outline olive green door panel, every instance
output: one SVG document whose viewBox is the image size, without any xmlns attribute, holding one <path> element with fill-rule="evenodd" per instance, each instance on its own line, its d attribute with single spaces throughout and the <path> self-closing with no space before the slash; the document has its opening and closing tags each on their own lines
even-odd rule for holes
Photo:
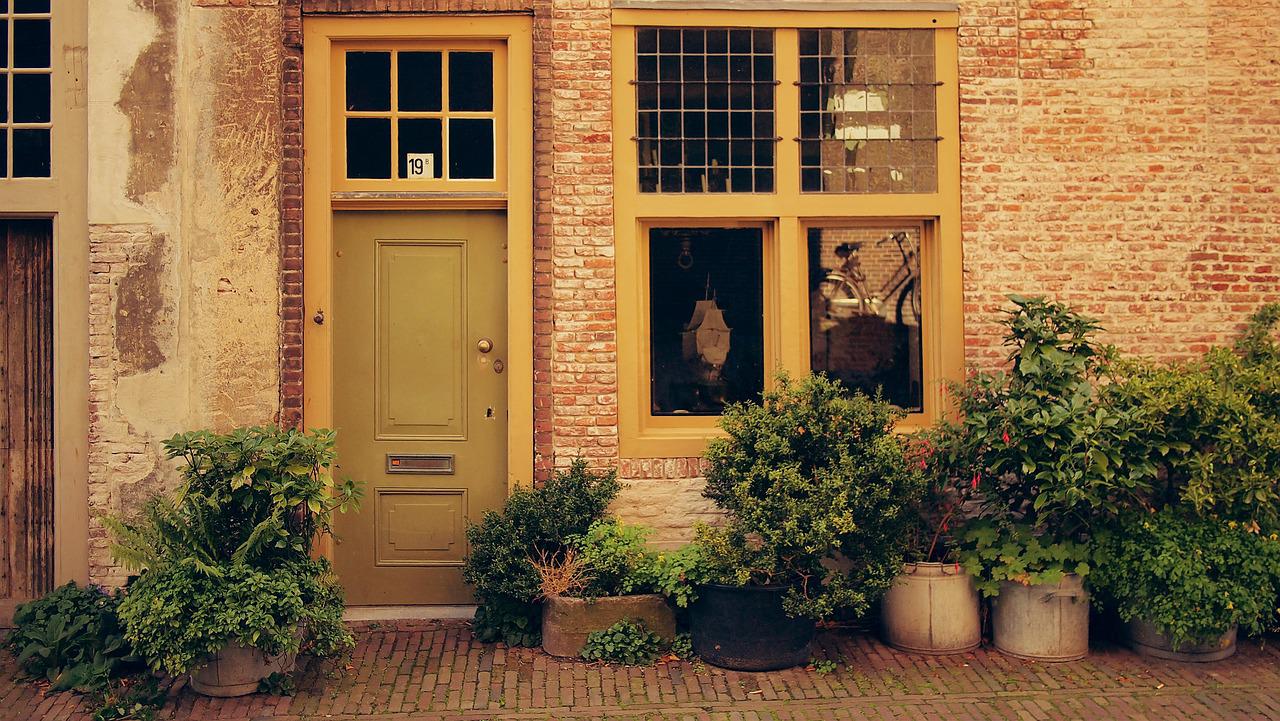
<svg viewBox="0 0 1280 721">
<path fill-rule="evenodd" d="M 466 243 L 461 241 L 437 242 L 378 241 L 377 248 L 377 270 L 378 304 L 375 311 L 378 355 L 378 439 L 465 439 L 466 356 L 464 307 L 466 288 Z"/>
<path fill-rule="evenodd" d="M 334 560 L 352 605 L 387 604 L 459 604 L 473 601 L 471 591 L 461 580 L 461 563 L 466 554 L 465 524 L 502 503 L 506 493 L 506 309 L 505 218 L 500 211 L 388 211 L 335 213 L 334 224 L 334 306 L 331 313 L 334 353 L 334 425 L 338 432 L 338 474 L 366 482 L 366 499 L 360 512 L 340 518 Z"/>
</svg>

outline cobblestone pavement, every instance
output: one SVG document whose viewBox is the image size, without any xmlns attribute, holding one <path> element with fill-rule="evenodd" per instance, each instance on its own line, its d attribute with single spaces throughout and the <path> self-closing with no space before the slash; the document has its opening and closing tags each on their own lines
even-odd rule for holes
<svg viewBox="0 0 1280 721">
<path fill-rule="evenodd" d="M 1280 719 L 1280 639 L 1246 642 L 1234 658 L 1208 666 L 1149 660 L 1113 646 L 1096 647 L 1086 660 L 1063 664 L 1037 664 L 1011 659 L 989 649 L 941 659 L 897 653 L 865 634 L 830 632 L 819 635 L 814 656 L 836 661 L 837 670 L 824 674 L 804 669 L 765 673 L 739 673 L 694 663 L 672 662 L 642 669 L 559 661 L 534 650 L 482 645 L 472 640 L 466 622 L 443 621 L 359 625 L 357 650 L 347 666 L 311 663 L 298 679 L 294 697 L 253 696 L 227 700 L 207 699 L 180 687 L 156 718 L 296 721 L 359 718 L 380 721 L 466 719 L 614 719 L 620 721 L 706 720 L 719 721 L 890 719 L 994 719 L 1020 721 L 1075 719 L 1139 719 L 1153 721 L 1224 719 Z M 0 666 L 0 717 L 8 721 L 90 719 L 77 697 L 69 694 L 44 695 L 32 684 L 15 680 L 11 659 Z"/>
</svg>

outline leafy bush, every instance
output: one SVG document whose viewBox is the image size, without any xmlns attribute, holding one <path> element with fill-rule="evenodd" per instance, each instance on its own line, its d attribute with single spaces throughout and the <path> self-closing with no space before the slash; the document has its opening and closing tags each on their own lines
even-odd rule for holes
<svg viewBox="0 0 1280 721">
<path fill-rule="evenodd" d="M 1238 523 L 1191 517 L 1172 508 L 1153 514 L 1135 512 L 1098 537 L 1094 554 L 1095 570 L 1090 580 L 1100 602 L 1115 609 L 1123 620 L 1141 619 L 1154 624 L 1176 644 L 1214 639 L 1236 623 L 1248 632 L 1259 633 L 1276 620 L 1275 602 L 1280 590 L 1280 536 L 1254 534 Z"/>
<path fill-rule="evenodd" d="M 607 518 L 595 522 L 582 534 L 570 537 L 567 541 L 569 547 L 586 567 L 588 580 L 579 595 L 589 598 L 654 592 L 655 588 L 655 567 L 658 554 L 645 545 L 650 532 L 647 528 L 624 524 L 616 518 Z"/>
<path fill-rule="evenodd" d="M 975 501 L 976 484 L 964 479 L 958 479 L 945 472 L 936 472 L 939 434 L 934 428 L 917 432 L 908 442 L 907 462 L 919 467 L 926 479 L 925 488 L 909 515 L 910 522 L 905 538 L 905 560 L 909 562 L 951 562 L 958 559 L 958 550 L 954 532 L 965 523 L 972 511 Z"/>
<path fill-rule="evenodd" d="M 332 514 L 358 508 L 362 487 L 350 480 L 335 485 L 329 470 L 335 457 L 333 431 L 321 430 L 304 433 L 292 428 L 256 427 L 236 429 L 226 434 L 198 431 L 176 435 L 164 443 L 167 457 L 182 460 L 184 484 L 174 496 L 158 496 L 148 503 L 139 517 L 129 521 L 109 517 L 105 522 L 116 538 L 113 554 L 131 568 L 140 569 L 175 563 L 193 564 L 207 573 L 221 564 L 247 564 L 262 568 L 310 557 L 315 536 L 331 531 Z"/>
<path fill-rule="evenodd" d="M 687 633 L 679 633 L 674 637 L 673 641 L 668 650 L 671 655 L 680 660 L 690 660 L 694 659 L 696 655 L 693 648 L 692 639 L 691 635 Z"/>
<path fill-rule="evenodd" d="M 906 441 L 894 433 L 894 422 L 903 415 L 899 409 L 859 393 L 849 396 L 839 383 L 818 374 L 796 381 L 780 374 L 775 388 L 764 393 L 761 403 L 736 404 L 727 408 L 719 423 L 727 436 L 710 441 L 705 456 L 709 463 L 705 494 L 729 513 L 724 527 L 700 531 L 708 575 L 736 584 L 788 585 L 785 607 L 790 615 L 822 619 L 845 607 L 861 614 L 887 588 L 900 570 L 903 557 L 902 539 L 910 521 L 909 512 L 922 490 L 923 479 L 918 467 L 906 462 Z"/>
<path fill-rule="evenodd" d="M 1131 415 L 1098 393 L 1115 352 L 1094 339 L 1101 326 L 1065 305 L 1038 298 L 1009 296 L 1016 308 L 1002 321 L 1006 329 L 1004 344 L 1010 348 L 1008 372 L 976 374 L 956 390 L 960 420 L 939 424 L 934 471 L 953 485 L 969 483 L 985 500 L 984 514 L 1031 526 L 1035 535 L 1050 534 L 1065 540 L 1083 540 L 1095 523 L 1132 507 L 1149 490 L 1157 469 L 1139 443 Z"/>
<path fill-rule="evenodd" d="M 580 459 L 538 488 L 516 488 L 508 498 L 501 512 L 487 511 L 480 523 L 469 526 L 467 530 L 470 552 L 463 566 L 463 579 L 473 585 L 479 603 L 474 624 L 474 632 L 479 640 L 489 642 L 501 640 L 511 645 L 538 645 L 540 638 L 540 616 L 538 602 L 542 581 L 533 560 L 545 556 L 551 558 L 561 553 L 569 537 L 585 533 L 595 521 L 602 519 L 620 488 L 614 471 L 595 473 Z"/>
<path fill-rule="evenodd" d="M 964 568 L 974 579 L 976 588 L 984 595 L 990 597 L 998 595 L 1002 581 L 1013 581 L 1024 585 L 1057 584 L 1068 572 L 1084 576 L 1091 572 L 1088 560 L 1088 546 L 1084 543 L 1067 540 L 1054 540 L 1044 537 L 1025 525 L 998 522 L 987 519 L 976 519 L 965 525 L 959 543 L 959 558 Z"/>
<path fill-rule="evenodd" d="M 140 665 L 122 631 L 117 613 L 121 592 L 108 593 L 96 587 L 83 587 L 71 582 L 56 589 L 44 597 L 18 606 L 14 615 L 14 628 L 7 637 L 6 644 L 25 674 L 50 681 L 52 690 L 74 689 L 85 692 L 104 687 L 110 678 L 127 672 Z"/>
<path fill-rule="evenodd" d="M 663 647 L 662 639 L 658 635 L 647 630 L 642 623 L 624 619 L 605 630 L 589 633 L 581 654 L 582 658 L 589 661 L 601 661 L 626 665 L 649 665 L 655 662 L 661 654 Z"/>
<path fill-rule="evenodd" d="M 306 650 L 318 656 L 333 655 L 354 644 L 342 621 L 343 596 L 324 559 L 295 562 L 266 571 L 241 564 L 222 567 L 210 575 L 190 564 L 176 563 L 148 570 L 133 583 L 118 610 L 130 641 L 154 668 L 176 676 L 186 672 L 233 641 L 273 654 Z"/>
<path fill-rule="evenodd" d="M 696 542 L 674 550 L 659 552 L 654 560 L 653 571 L 654 591 L 663 595 L 678 609 L 688 608 L 697 597 L 697 585 L 712 582 L 712 571 L 706 559 L 704 546 Z"/>
</svg>

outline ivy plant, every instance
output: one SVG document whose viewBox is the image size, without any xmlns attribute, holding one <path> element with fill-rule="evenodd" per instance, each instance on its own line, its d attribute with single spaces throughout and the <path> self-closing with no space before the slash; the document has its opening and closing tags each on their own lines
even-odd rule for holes
<svg viewBox="0 0 1280 721">
<path fill-rule="evenodd" d="M 640 622 L 624 619 L 604 630 L 589 633 L 580 655 L 584 659 L 590 661 L 601 661 L 634 666 L 649 665 L 655 662 L 662 653 L 664 645 L 661 638 L 656 634 L 650 631 Z"/>
<path fill-rule="evenodd" d="M 1276 623 L 1276 600 L 1280 593 L 1280 535 L 1255 533 L 1238 522 L 1199 517 L 1174 507 L 1155 513 L 1134 512 L 1099 534 L 1093 555 L 1095 571 L 1089 579 L 1099 603 L 1114 609 L 1123 620 L 1142 619 L 1154 625 L 1176 645 L 1212 640 L 1237 624 L 1248 633 L 1260 633 Z"/>
</svg>

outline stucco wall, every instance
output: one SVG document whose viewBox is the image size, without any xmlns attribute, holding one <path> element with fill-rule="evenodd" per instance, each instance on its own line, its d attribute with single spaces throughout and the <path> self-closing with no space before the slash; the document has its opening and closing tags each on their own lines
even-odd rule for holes
<svg viewBox="0 0 1280 721">
<path fill-rule="evenodd" d="M 277 418 L 279 383 L 279 316 L 280 12 L 273 2 L 243 8 L 179 0 L 94 0 L 90 5 L 89 159 L 90 287 L 90 446 L 91 578 L 117 582 L 123 572 L 112 563 L 98 516 L 132 509 L 146 494 L 175 482 L 174 465 L 163 458 L 162 440 L 181 430 L 274 422 Z"/>
</svg>

